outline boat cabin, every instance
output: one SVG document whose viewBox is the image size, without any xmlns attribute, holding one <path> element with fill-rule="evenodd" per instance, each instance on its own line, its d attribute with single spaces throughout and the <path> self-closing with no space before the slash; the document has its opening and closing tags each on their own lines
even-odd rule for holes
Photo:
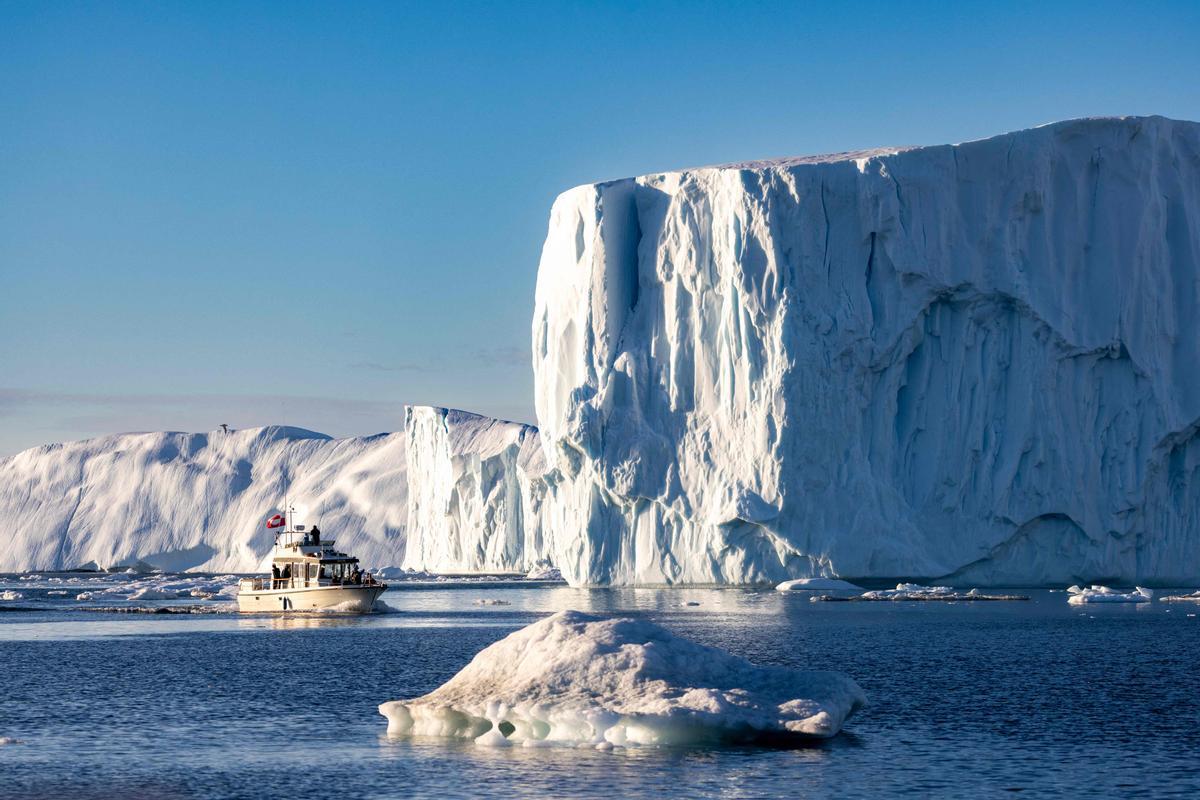
<svg viewBox="0 0 1200 800">
<path fill-rule="evenodd" d="M 269 589 L 296 589 L 326 587 L 377 585 L 374 576 L 361 570 L 358 559 L 334 548 L 335 540 L 322 538 L 319 529 L 315 525 L 308 531 L 297 525 L 295 530 L 291 529 L 277 533 L 272 559 L 271 578 L 255 578 L 254 590 Z"/>
</svg>

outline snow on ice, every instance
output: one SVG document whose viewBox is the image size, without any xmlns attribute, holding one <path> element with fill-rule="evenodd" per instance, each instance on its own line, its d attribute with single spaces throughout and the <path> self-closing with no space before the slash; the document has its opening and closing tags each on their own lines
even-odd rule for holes
<svg viewBox="0 0 1200 800">
<path fill-rule="evenodd" d="M 420 698 L 382 703 L 378 710 L 388 719 L 388 734 L 466 738 L 484 745 L 589 745 L 597 747 L 775 741 L 832 737 L 866 700 L 856 682 L 839 673 L 801 671 L 777 666 L 759 666 L 723 651 L 690 642 L 647 620 L 607 619 L 566 610 L 532 624 L 485 648 L 461 671 L 435 691 Z"/>
</svg>

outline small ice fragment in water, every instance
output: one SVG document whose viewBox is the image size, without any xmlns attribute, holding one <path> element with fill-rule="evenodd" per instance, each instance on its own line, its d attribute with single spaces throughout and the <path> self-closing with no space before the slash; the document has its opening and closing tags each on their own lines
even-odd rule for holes
<svg viewBox="0 0 1200 800">
<path fill-rule="evenodd" d="M 866 699 L 856 682 L 842 674 L 757 665 L 726 652 L 690 642 L 651 622 L 632 619 L 608 619 L 566 610 L 529 625 L 484 649 L 461 671 L 435 691 L 420 698 L 382 703 L 378 709 L 388 720 L 388 734 L 468 738 L 489 746 L 506 742 L 526 745 L 607 746 L 743 743 L 787 743 L 833 736 Z"/>
<path fill-rule="evenodd" d="M 1153 591 L 1143 587 L 1135 587 L 1134 591 L 1125 593 L 1100 585 L 1092 585 L 1088 589 L 1073 585 L 1066 590 L 1070 595 L 1068 604 L 1079 605 L 1088 603 L 1115 602 L 1135 603 L 1150 602 L 1153 597 Z"/>
<path fill-rule="evenodd" d="M 1200 602 L 1200 589 L 1190 594 L 1182 595 L 1170 595 L 1159 598 L 1161 602 Z"/>
<path fill-rule="evenodd" d="M 10 590 L 7 590 L 0 594 L 0 600 L 7 601 L 14 601 L 23 599 L 25 597 L 22 593 Z"/>
<path fill-rule="evenodd" d="M 552 566 L 544 564 L 539 564 L 530 569 L 525 577 L 527 580 L 550 581 L 560 581 L 563 579 L 560 570 Z"/>
</svg>

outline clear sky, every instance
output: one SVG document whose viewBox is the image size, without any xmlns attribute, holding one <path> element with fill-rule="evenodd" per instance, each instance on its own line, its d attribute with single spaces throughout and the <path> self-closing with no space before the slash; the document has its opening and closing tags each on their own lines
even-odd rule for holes
<svg viewBox="0 0 1200 800">
<path fill-rule="evenodd" d="M 0 455 L 42 443 L 128 430 L 194 430 L 285 423 L 343 436 L 398 429 L 404 403 L 446 405 L 533 422 L 529 341 L 536 267 L 553 197 L 580 183 L 687 166 L 887 145 L 956 142 L 1076 116 L 1154 113 L 1200 121 L 1200 3 L 546 3 L 478 4 L 177 2 L 19 3 L 0 1 Z"/>
</svg>

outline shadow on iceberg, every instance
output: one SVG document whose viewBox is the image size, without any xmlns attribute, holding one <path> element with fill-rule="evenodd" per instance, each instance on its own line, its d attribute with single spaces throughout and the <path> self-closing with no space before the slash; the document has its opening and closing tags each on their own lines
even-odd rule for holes
<svg viewBox="0 0 1200 800">
<path fill-rule="evenodd" d="M 846 720 L 867 702 L 863 692 L 851 678 L 836 672 L 813 672 L 758 665 L 718 649 L 688 641 L 649 621 L 622 618 L 610 619 L 565 610 L 521 629 L 481 651 L 463 670 L 432 693 L 416 699 L 387 702 L 379 705 L 392 736 L 434 736 L 470 739 L 481 745 L 552 745 L 609 747 L 645 745 L 725 745 L 802 746 L 837 735 Z"/>
</svg>

